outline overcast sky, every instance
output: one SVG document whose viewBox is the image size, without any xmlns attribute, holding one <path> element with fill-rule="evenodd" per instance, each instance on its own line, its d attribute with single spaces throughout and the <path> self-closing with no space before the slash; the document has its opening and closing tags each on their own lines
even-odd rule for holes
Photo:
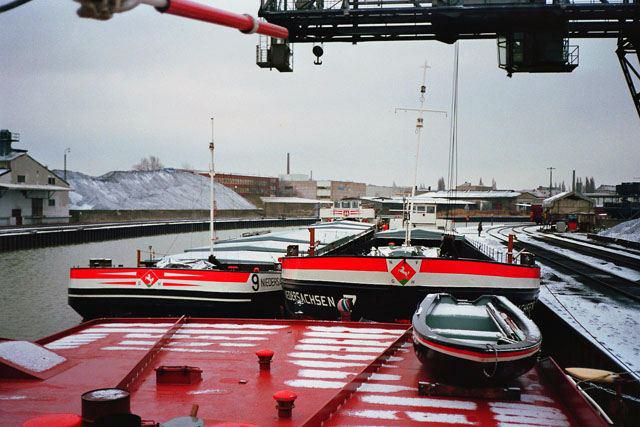
<svg viewBox="0 0 640 427">
<path fill-rule="evenodd" d="M 453 46 L 437 42 L 395 42 L 351 44 L 324 44 L 323 66 L 314 66 L 311 45 L 296 44 L 293 74 L 261 69 L 255 65 L 256 36 L 246 36 L 235 30 L 161 14 L 146 5 L 105 22 L 79 19 L 74 12 L 78 5 L 70 0 L 37 0 L 0 16 L 0 126 L 22 134 L 22 141 L 15 147 L 28 149 L 35 158 L 53 168 L 62 168 L 64 147 L 70 147 L 69 168 L 93 175 L 128 169 L 146 155 L 156 155 L 168 166 L 207 169 L 211 115 L 216 117 L 216 170 L 265 175 L 284 174 L 287 152 L 291 152 L 293 172 L 310 174 L 319 179 L 344 179 L 383 185 L 410 184 L 413 167 L 415 115 L 393 113 L 395 106 L 417 107 L 422 62 L 429 61 L 427 108 L 450 109 Z M 459 181 L 484 179 L 485 184 L 495 178 L 499 188 L 521 189 L 548 184 L 548 166 L 556 167 L 553 180 L 571 182 L 571 170 L 576 168 L 578 176 L 594 176 L 597 185 L 640 179 L 640 125 L 614 51 L 615 40 L 573 40 L 580 45 L 580 66 L 571 74 L 516 74 L 510 79 L 497 66 L 497 52 L 494 40 L 461 42 L 459 125 Z M 439 176 L 446 177 L 450 119 L 439 115 L 427 115 L 418 182 L 434 186 Z M 257 14 L 258 0 L 211 2 L 221 8 Z"/>
</svg>

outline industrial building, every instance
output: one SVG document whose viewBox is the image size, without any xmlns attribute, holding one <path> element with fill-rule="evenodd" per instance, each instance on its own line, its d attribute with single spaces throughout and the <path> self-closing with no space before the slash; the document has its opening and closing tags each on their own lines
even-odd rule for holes
<svg viewBox="0 0 640 427">
<path fill-rule="evenodd" d="M 561 218 L 570 215 L 574 215 L 580 213 L 588 213 L 593 211 L 594 202 L 590 199 L 575 191 L 567 191 L 548 198 L 543 201 L 543 209 L 554 218 Z"/>
<path fill-rule="evenodd" d="M 517 199 L 522 193 L 510 190 L 489 190 L 487 191 L 434 191 L 424 193 L 418 196 L 427 199 L 444 199 L 467 202 L 470 210 L 480 211 L 479 214 L 515 214 L 517 211 Z"/>
<path fill-rule="evenodd" d="M 13 226 L 54 223 L 69 223 L 69 197 L 70 185 L 63 179 L 27 154 L 27 150 L 13 148 L 12 143 L 19 141 L 19 134 L 13 133 L 8 130 L 0 130 L 0 226 Z"/>
<path fill-rule="evenodd" d="M 241 174 L 225 173 L 215 173 L 215 180 L 244 197 L 253 196 L 275 196 L 278 189 L 278 178 L 274 177 L 258 176 Z M 208 172 L 206 173 L 201 173 L 205 176 L 208 176 Z"/>
<path fill-rule="evenodd" d="M 297 197 L 261 197 L 264 210 L 264 215 L 269 218 L 286 217 L 308 217 L 319 218 L 320 207 L 328 207 L 333 203 L 321 200 Z"/>
</svg>

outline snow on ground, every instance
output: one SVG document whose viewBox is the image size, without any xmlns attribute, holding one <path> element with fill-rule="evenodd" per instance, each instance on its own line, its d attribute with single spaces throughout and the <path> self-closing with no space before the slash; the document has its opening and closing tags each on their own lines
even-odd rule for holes
<svg viewBox="0 0 640 427">
<path fill-rule="evenodd" d="M 94 177 L 77 172 L 67 171 L 67 179 L 73 190 L 70 194 L 70 209 L 89 210 L 205 210 L 210 210 L 210 179 L 203 176 L 173 169 L 164 169 L 156 171 L 114 171 L 98 177 Z M 215 182 L 216 205 L 218 210 L 249 210 L 256 209 L 254 205 L 230 189 Z"/>
<path fill-rule="evenodd" d="M 640 379 L 640 305 L 625 297 L 613 298 L 591 289 L 585 287 L 570 276 L 563 275 L 548 267 L 541 265 L 542 286 L 539 299 L 551 308 L 591 341 L 596 343 L 614 357 L 620 360 L 631 371 L 635 371 L 635 376 Z"/>
<path fill-rule="evenodd" d="M 626 255 L 633 254 L 640 256 L 640 251 L 617 244 L 613 243 L 605 243 L 600 241 L 596 242 L 588 237 L 586 233 L 572 232 L 567 232 L 563 233 L 556 233 L 555 236 L 561 236 L 567 238 L 571 240 L 578 240 L 590 243 L 600 248 L 605 247 L 611 249 L 617 250 Z"/>
<path fill-rule="evenodd" d="M 592 243 L 587 240 L 583 240 L 583 241 L 579 243 L 583 246 L 599 250 L 599 251 L 606 252 L 613 254 L 622 255 L 627 257 L 634 258 L 638 259 L 638 265 L 640 268 L 640 254 L 623 249 L 622 250 L 611 246 L 607 246 L 597 245 Z M 568 238 L 562 237 L 567 234 L 565 233 L 561 236 L 553 234 L 546 235 L 545 237 L 553 240 L 553 239 L 575 243 L 575 239 Z"/>
<path fill-rule="evenodd" d="M 598 234 L 602 236 L 622 239 L 635 242 L 640 242 L 640 219 L 636 219 L 627 221 L 610 228 L 599 233 Z"/>
<path fill-rule="evenodd" d="M 531 245 L 559 253 L 569 258 L 589 265 L 592 267 L 623 278 L 634 281 L 640 281 L 640 271 L 635 270 L 617 265 L 613 263 L 591 256 L 578 253 L 569 249 L 562 248 L 536 240 L 525 234 L 519 234 L 518 239 Z"/>
<path fill-rule="evenodd" d="M 557 272 L 551 268 L 541 265 L 541 280 L 542 284 L 539 299 L 577 329 L 582 335 L 602 348 L 615 359 L 619 359 L 631 371 L 637 371 L 633 374 L 640 379 L 640 306 L 633 301 L 623 296 L 609 296 L 589 288 L 578 282 L 572 277 Z M 486 246 L 497 249 L 505 245 L 499 240 L 483 232 L 482 238 L 477 236 L 477 227 L 470 226 L 466 227 L 458 227 L 458 232 L 465 235 L 467 239 L 482 243 Z M 486 228 L 497 228 L 504 225 L 497 224 Z M 518 238 L 524 237 L 520 232 Z"/>
</svg>

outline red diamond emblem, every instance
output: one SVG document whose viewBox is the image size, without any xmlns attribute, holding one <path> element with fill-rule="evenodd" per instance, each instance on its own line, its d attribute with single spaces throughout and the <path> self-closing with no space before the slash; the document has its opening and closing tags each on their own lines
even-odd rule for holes
<svg viewBox="0 0 640 427">
<path fill-rule="evenodd" d="M 148 287 L 152 286 L 159 280 L 156 274 L 153 270 L 148 270 L 148 271 L 144 273 L 144 274 L 140 280 Z"/>
<path fill-rule="evenodd" d="M 391 270 L 391 274 L 393 275 L 395 279 L 403 285 L 407 283 L 416 273 L 415 269 L 408 263 L 404 259 Z"/>
</svg>

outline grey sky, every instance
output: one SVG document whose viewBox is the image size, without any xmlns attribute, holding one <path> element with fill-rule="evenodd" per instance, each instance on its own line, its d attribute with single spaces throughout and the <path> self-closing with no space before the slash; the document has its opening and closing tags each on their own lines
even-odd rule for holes
<svg viewBox="0 0 640 427">
<path fill-rule="evenodd" d="M 453 47 L 437 42 L 326 44 L 322 67 L 312 65 L 311 45 L 296 44 L 294 72 L 286 74 L 260 69 L 255 64 L 255 36 L 246 36 L 230 29 L 160 14 L 145 5 L 106 22 L 82 20 L 74 15 L 77 4 L 69 0 L 38 0 L 0 16 L 0 126 L 23 134 L 19 148 L 27 148 L 41 162 L 60 169 L 64 147 L 70 147 L 69 168 L 96 175 L 113 169 L 127 170 L 142 157 L 154 153 L 168 166 L 188 164 L 204 170 L 207 166 L 211 114 L 216 117 L 216 167 L 219 171 L 273 175 L 284 172 L 286 151 L 292 152 L 293 172 L 313 173 L 315 178 L 346 179 L 384 185 L 411 183 L 415 115 L 392 113 L 395 106 L 416 107 L 423 60 L 429 60 L 427 108 L 449 109 L 450 101 Z M 554 179 L 569 183 L 573 167 L 579 176 L 594 176 L 597 184 L 627 181 L 640 176 L 640 125 L 614 52 L 615 40 L 572 40 L 580 45 L 580 65 L 572 74 L 516 74 L 510 79 L 498 68 L 495 41 L 464 41 L 461 46 L 459 181 L 495 178 L 500 188 L 525 188 L 548 183 L 548 166 L 555 166 Z M 434 186 L 439 176 L 447 176 L 448 117 L 428 115 L 418 182 Z M 258 1 L 212 1 L 217 7 L 256 14 Z"/>
</svg>

